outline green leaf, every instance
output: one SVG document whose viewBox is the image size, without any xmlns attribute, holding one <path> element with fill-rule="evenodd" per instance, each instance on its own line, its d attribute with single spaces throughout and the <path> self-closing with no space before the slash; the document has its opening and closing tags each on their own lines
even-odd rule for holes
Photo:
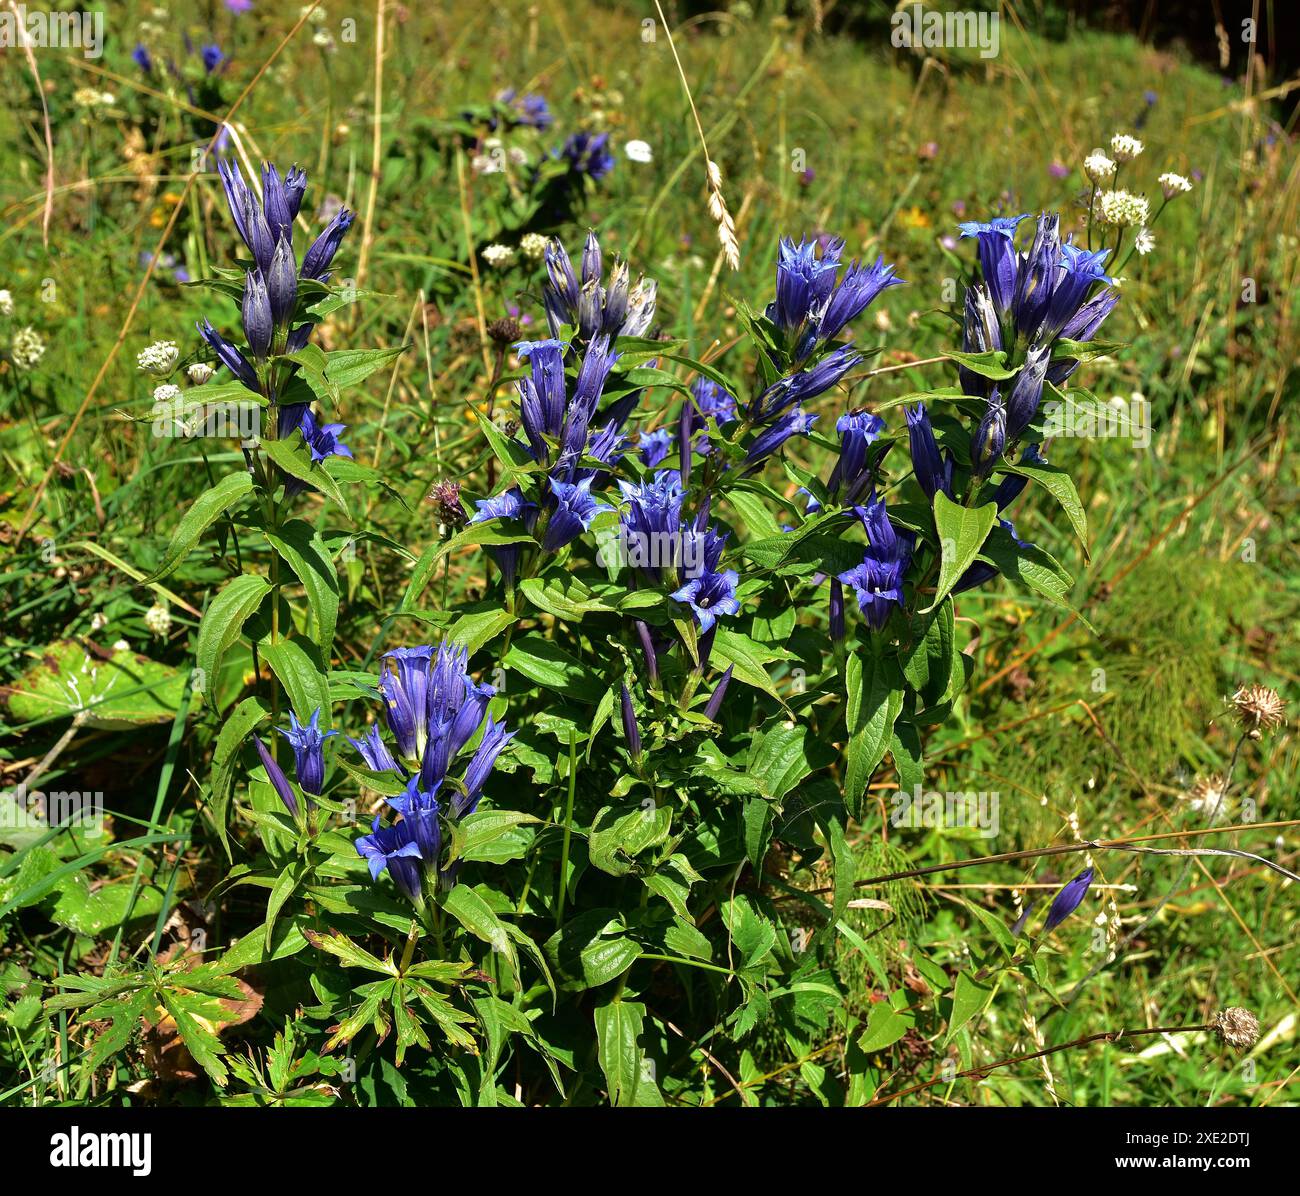
<svg viewBox="0 0 1300 1196">
<path fill-rule="evenodd" d="M 173 721 L 184 697 L 185 677 L 175 669 L 123 648 L 106 657 L 91 653 L 81 644 L 69 639 L 36 650 L 37 663 L 1 691 L 13 720 L 18 723 L 38 722 L 48 719 L 75 718 L 88 727 L 107 730 L 124 730 L 147 724 Z"/>
<path fill-rule="evenodd" d="M 954 665 L 954 657 L 956 653 L 953 602 L 949 597 L 931 611 L 913 616 L 910 623 L 910 642 L 900 650 L 900 660 L 905 678 L 928 706 L 940 701 L 947 691 Z"/>
<path fill-rule="evenodd" d="M 901 673 L 893 659 L 859 651 L 848 656 L 846 662 L 847 703 L 846 708 L 846 725 L 848 734 L 844 788 L 846 803 L 855 818 L 859 817 L 868 782 L 888 749 L 894 724 L 901 711 L 903 698 Z"/>
<path fill-rule="evenodd" d="M 614 909 L 601 908 L 588 911 L 569 921 L 545 943 L 545 952 L 559 973 L 566 978 L 566 987 L 579 989 L 595 987 L 618 978 L 641 956 L 640 947 L 626 935 L 626 928 L 621 916 Z"/>
<path fill-rule="evenodd" d="M 940 491 L 934 495 L 934 516 L 941 549 L 941 568 L 935 596 L 926 612 L 939 606 L 977 556 L 998 516 L 997 504 L 993 501 L 975 509 L 959 506 Z"/>
<path fill-rule="evenodd" d="M 1018 370 L 1008 370 L 1005 365 L 1006 355 L 1003 350 L 992 350 L 979 353 L 973 353 L 949 350 L 945 355 L 974 373 L 993 380 L 1004 380 L 1015 376 Z"/>
<path fill-rule="evenodd" d="M 534 683 L 585 703 L 595 702 L 598 696 L 590 682 L 590 670 L 557 644 L 538 635 L 532 634 L 516 639 L 502 660 L 504 666 L 521 674 Z"/>
<path fill-rule="evenodd" d="M 345 515 L 349 514 L 348 504 L 335 478 L 323 468 L 322 464 L 313 462 L 309 450 L 300 433 L 295 433 L 291 437 L 281 440 L 266 440 L 261 442 L 261 451 L 283 471 L 317 489 L 341 508 Z"/>
<path fill-rule="evenodd" d="M 346 967 L 358 967 L 384 975 L 397 975 L 397 970 L 390 959 L 381 960 L 338 931 L 323 934 L 312 930 L 304 930 L 304 936 L 310 945 L 335 957 Z"/>
<path fill-rule="evenodd" d="M 315 641 L 326 660 L 332 648 L 339 607 L 339 586 L 334 562 L 318 532 L 311 525 L 300 519 L 291 519 L 274 532 L 269 530 L 264 533 L 272 546 L 289 565 L 303 586 L 315 621 L 316 633 Z"/>
<path fill-rule="evenodd" d="M 442 907 L 456 918 L 465 929 L 484 942 L 506 959 L 512 973 L 518 977 L 518 963 L 515 948 L 506 927 L 483 898 L 472 888 L 465 884 L 459 884 L 442 897 Z"/>
<path fill-rule="evenodd" d="M 645 1006 L 640 1003 L 617 999 L 607 1005 L 597 1007 L 594 1011 L 599 1063 L 606 1080 L 610 1102 L 614 1107 L 651 1106 L 662 1107 L 664 1103 L 639 1045 L 645 1017 Z"/>
<path fill-rule="evenodd" d="M 273 642 L 269 637 L 260 641 L 259 650 L 262 659 L 267 662 L 286 690 L 293 710 L 302 721 L 306 721 L 317 708 L 321 711 L 320 725 L 323 731 L 331 728 L 331 710 L 328 680 L 316 646 L 302 637 L 296 635 Z"/>
<path fill-rule="evenodd" d="M 858 1048 L 867 1054 L 882 1050 L 902 1039 L 914 1023 L 914 1018 L 894 1010 L 888 1002 L 882 1001 L 871 1007 L 866 1029 L 857 1042 Z"/>
<path fill-rule="evenodd" d="M 259 698 L 249 697 L 241 701 L 222 726 L 214 748 L 211 783 L 211 816 L 229 860 L 230 851 L 227 827 L 227 813 L 235 779 L 235 770 L 240 748 L 251 731 L 270 714 Z"/>
<path fill-rule="evenodd" d="M 791 654 L 783 649 L 774 649 L 760 643 L 741 633 L 730 630 L 718 624 L 716 629 L 712 658 L 733 667 L 733 678 L 762 691 L 772 697 L 788 710 L 785 700 L 777 690 L 764 666 L 770 662 L 781 659 L 789 659 Z"/>
<path fill-rule="evenodd" d="M 1075 583 L 1068 572 L 1048 553 L 1036 545 L 1021 545 L 1003 528 L 997 527 L 992 530 L 978 558 L 995 566 L 1004 577 L 1016 581 L 1046 598 L 1053 604 L 1074 614 L 1085 627 L 1096 634 L 1091 623 L 1069 599 Z"/>
<path fill-rule="evenodd" d="M 245 574 L 231 580 L 215 597 L 205 613 L 199 627 L 196 651 L 196 664 L 208 681 L 201 691 L 205 700 L 215 707 L 218 672 L 225 653 L 239 638 L 244 622 L 255 612 L 271 589 L 269 582 L 259 574 Z"/>
<path fill-rule="evenodd" d="M 147 585 L 166 577 L 178 567 L 208 527 L 226 511 L 253 490 L 253 479 L 247 471 L 230 474 L 199 496 L 182 517 L 159 567 L 142 581 Z"/>
<path fill-rule="evenodd" d="M 948 1030 L 945 1042 L 951 1042 L 955 1035 L 978 1014 L 991 997 L 991 986 L 976 981 L 965 972 L 958 974 L 955 984 Z"/>
<path fill-rule="evenodd" d="M 672 813 L 670 807 L 656 807 L 648 803 L 616 818 L 611 807 L 602 808 L 594 819 L 588 842 L 589 859 L 594 866 L 611 875 L 618 876 L 626 875 L 636 869 L 636 858 L 640 853 L 666 841 L 671 827 Z"/>
<path fill-rule="evenodd" d="M 1085 561 L 1090 559 L 1087 518 L 1074 482 L 1066 470 L 1054 465 L 1036 465 L 1003 463 L 998 468 L 1004 473 L 1026 477 L 1044 488 L 1054 498 L 1064 511 L 1083 549 Z"/>
</svg>

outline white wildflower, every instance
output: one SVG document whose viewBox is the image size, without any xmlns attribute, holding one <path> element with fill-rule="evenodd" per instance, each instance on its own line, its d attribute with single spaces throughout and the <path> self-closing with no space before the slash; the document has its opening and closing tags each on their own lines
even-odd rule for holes
<svg viewBox="0 0 1300 1196">
<path fill-rule="evenodd" d="M 168 340 L 160 340 L 146 347 L 137 356 L 138 368 L 157 377 L 166 377 L 174 370 L 179 359 L 179 352 L 176 342 Z"/>
<path fill-rule="evenodd" d="M 1097 223 L 1121 227 L 1144 226 L 1149 222 L 1149 207 L 1147 199 L 1143 196 L 1135 195 L 1125 190 L 1108 190 L 1099 196 L 1097 206 Z"/>
<path fill-rule="evenodd" d="M 1086 157 L 1083 164 L 1084 173 L 1095 184 L 1108 180 L 1115 174 L 1117 164 L 1098 148 Z"/>
<path fill-rule="evenodd" d="M 153 396 L 155 403 L 165 403 L 170 404 L 181 397 L 181 388 L 171 383 L 164 383 L 154 389 Z"/>
<path fill-rule="evenodd" d="M 171 628 L 171 618 L 169 610 L 166 605 L 157 602 L 144 613 L 144 621 L 151 633 L 160 638 L 165 636 Z"/>
<path fill-rule="evenodd" d="M 206 362 L 194 362 L 186 368 L 186 374 L 190 382 L 196 386 L 201 386 L 211 380 L 214 375 L 214 368 Z"/>
<path fill-rule="evenodd" d="M 645 140 L 635 139 L 627 142 L 624 147 L 625 154 L 629 160 L 637 163 L 646 164 L 653 161 L 653 152 L 651 147 Z"/>
<path fill-rule="evenodd" d="M 542 235 L 534 232 L 525 234 L 520 243 L 520 249 L 525 258 L 532 261 L 539 261 L 545 256 L 546 238 Z"/>
<path fill-rule="evenodd" d="M 1154 236 L 1149 229 L 1142 227 L 1138 232 L 1135 241 L 1135 249 L 1141 255 L 1145 255 L 1151 252 L 1155 247 L 1155 241 Z"/>
<path fill-rule="evenodd" d="M 1177 194 L 1189 192 L 1192 188 L 1192 182 L 1185 177 L 1170 171 L 1160 175 L 1158 181 L 1165 199 L 1170 199 Z"/>
<path fill-rule="evenodd" d="M 514 261 L 515 251 L 508 246 L 499 243 L 495 243 L 486 247 L 482 252 L 482 256 L 485 262 L 494 269 L 503 269 L 507 267 Z"/>
<path fill-rule="evenodd" d="M 1112 136 L 1110 143 L 1111 150 L 1117 162 L 1123 163 L 1132 160 L 1141 155 L 1144 149 L 1143 143 L 1133 136 L 1122 133 L 1117 133 Z"/>
<path fill-rule="evenodd" d="M 12 294 L 6 289 L 0 291 L 0 314 L 7 316 L 12 315 L 14 308 Z"/>
<path fill-rule="evenodd" d="M 15 332 L 10 347 L 10 357 L 16 368 L 23 370 L 31 370 L 46 352 L 46 344 L 41 335 L 28 325 Z"/>
</svg>

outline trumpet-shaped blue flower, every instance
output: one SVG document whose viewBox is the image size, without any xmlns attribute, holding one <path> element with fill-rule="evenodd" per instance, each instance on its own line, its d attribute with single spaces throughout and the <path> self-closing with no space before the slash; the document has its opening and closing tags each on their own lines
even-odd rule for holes
<svg viewBox="0 0 1300 1196">
<path fill-rule="evenodd" d="M 953 462 L 951 454 L 941 455 L 924 403 L 920 403 L 904 410 L 908 429 L 910 453 L 915 477 L 927 499 L 933 500 L 935 494 L 942 491 L 948 498 L 952 499 L 952 484 Z"/>
<path fill-rule="evenodd" d="M 569 543 L 589 528 L 592 521 L 599 512 L 613 510 L 609 505 L 596 499 L 591 493 L 592 478 L 586 477 L 575 483 L 566 483 L 552 478 L 550 488 L 554 503 L 542 542 L 543 551 L 555 551 Z"/>
<path fill-rule="evenodd" d="M 690 607 L 701 631 L 708 632 L 714 627 L 718 618 L 738 614 L 741 607 L 735 592 L 740 577 L 732 569 L 719 572 L 707 572 L 696 578 L 689 580 L 671 595 L 673 599 Z"/>
<path fill-rule="evenodd" d="M 383 871 L 387 870 L 399 890 L 417 906 L 422 903 L 422 862 L 421 849 L 412 836 L 412 828 L 404 820 L 392 826 L 381 826 L 381 817 L 377 814 L 373 820 L 371 833 L 358 839 L 355 844 L 358 855 L 367 861 L 372 880 L 376 880 Z"/>
<path fill-rule="evenodd" d="M 348 446 L 339 439 L 347 425 L 339 423 L 319 424 L 311 411 L 309 407 L 302 412 L 299 428 L 309 449 L 312 461 L 319 463 L 332 456 L 352 458 L 353 454 Z"/>
<path fill-rule="evenodd" d="M 1007 440 L 1007 410 L 995 386 L 986 401 L 986 410 L 977 427 L 971 441 L 971 459 L 973 476 L 979 480 L 987 477 L 992 468 L 1001 457 Z"/>
<path fill-rule="evenodd" d="M 1054 899 L 1045 920 L 1043 932 L 1048 933 L 1061 924 L 1082 902 L 1094 878 L 1094 869 L 1090 867 L 1083 870 L 1062 887 Z"/>
<path fill-rule="evenodd" d="M 904 582 L 914 548 L 914 537 L 909 533 L 896 533 L 888 516 L 884 500 L 871 494 L 864 505 L 854 508 L 867 534 L 868 546 L 861 564 L 837 576 L 840 582 L 853 588 L 860 609 L 873 631 L 883 628 L 893 610 L 904 602 Z"/>
<path fill-rule="evenodd" d="M 1014 240 L 1017 228 L 1027 214 L 1011 217 L 996 217 L 988 222 L 966 222 L 959 225 L 961 237 L 976 237 L 981 272 L 993 306 L 999 317 L 1005 316 L 1010 309 L 1017 289 L 1017 262 Z"/>
<path fill-rule="evenodd" d="M 324 761 L 323 744 L 326 739 L 339 733 L 333 730 L 322 732 L 319 726 L 321 711 L 318 707 L 312 714 L 306 724 L 301 723 L 295 713 L 290 713 L 290 730 L 276 728 L 289 742 L 294 752 L 296 776 L 300 787 L 304 793 L 318 796 L 322 791 L 324 776 Z"/>
<path fill-rule="evenodd" d="M 758 434 L 747 450 L 745 464 L 752 468 L 756 467 L 794 435 L 807 435 L 818 416 L 806 413 L 801 407 L 797 407 L 782 416 L 773 424 Z"/>
<path fill-rule="evenodd" d="M 672 445 L 672 436 L 668 429 L 660 428 L 650 432 L 642 433 L 638 446 L 638 451 L 644 465 L 648 468 L 653 468 L 658 465 L 669 455 Z"/>
<path fill-rule="evenodd" d="M 1050 346 L 1031 346 L 1027 352 L 1025 363 L 1014 379 L 1006 400 L 1006 440 L 1016 441 L 1034 419 L 1040 403 L 1046 375 L 1050 362 Z"/>
<path fill-rule="evenodd" d="M 843 489 L 843 502 L 850 505 L 860 499 L 862 491 L 871 483 L 867 464 L 869 446 L 877 440 L 886 425 L 880 417 L 863 410 L 855 410 L 839 417 L 835 426 L 840 436 L 840 453 L 827 487 L 831 495 L 838 497 Z M 808 508 L 809 513 L 813 513 L 813 499 Z"/>
<path fill-rule="evenodd" d="M 295 818 L 298 812 L 297 798 L 284 772 L 273 758 L 270 752 L 259 736 L 254 736 L 254 743 L 261 762 L 267 774 L 268 779 L 288 811 Z"/>
</svg>

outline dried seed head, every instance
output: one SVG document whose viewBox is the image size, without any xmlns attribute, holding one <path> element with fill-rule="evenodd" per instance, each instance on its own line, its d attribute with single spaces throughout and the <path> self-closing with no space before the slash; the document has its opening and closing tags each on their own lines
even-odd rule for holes
<svg viewBox="0 0 1300 1196">
<path fill-rule="evenodd" d="M 1249 1010 L 1239 1007 L 1230 1007 L 1217 1012 L 1213 1022 L 1214 1032 L 1222 1043 L 1238 1051 L 1246 1050 L 1254 1045 L 1259 1037 L 1259 1025 L 1257 1017 Z"/>
<path fill-rule="evenodd" d="M 444 480 L 435 484 L 430 491 L 429 498 L 434 505 L 440 522 L 449 529 L 458 529 L 466 524 L 468 519 L 460 501 L 460 483 L 452 480 Z"/>
<path fill-rule="evenodd" d="M 1275 689 L 1260 685 L 1251 685 L 1239 688 L 1231 699 L 1241 725 L 1249 731 L 1254 732 L 1264 729 L 1272 729 L 1285 722 L 1285 703 Z"/>
<path fill-rule="evenodd" d="M 512 317 L 503 317 L 490 322 L 487 327 L 487 333 L 490 339 L 499 345 L 507 345 L 519 340 L 522 334 L 521 326 L 518 320 Z"/>
</svg>

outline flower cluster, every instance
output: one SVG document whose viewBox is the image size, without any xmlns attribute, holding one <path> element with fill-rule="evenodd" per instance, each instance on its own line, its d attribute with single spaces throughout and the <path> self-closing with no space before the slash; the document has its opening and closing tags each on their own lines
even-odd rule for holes
<svg viewBox="0 0 1300 1196">
<path fill-rule="evenodd" d="M 385 799 L 401 821 L 385 827 L 377 814 L 370 833 L 356 840 L 357 853 L 367 860 L 374 879 L 386 868 L 401 891 L 417 905 L 422 901 L 424 876 L 445 889 L 455 884 L 459 864 L 442 865 L 443 821 L 456 821 L 474 812 L 499 754 L 514 735 L 489 714 L 489 704 L 497 691 L 489 684 L 475 682 L 467 672 L 467 650 L 445 643 L 437 647 L 423 646 L 390 650 L 378 686 L 394 747 L 388 745 L 375 724 L 361 740 L 349 739 L 370 770 L 395 774 L 406 785 L 403 794 Z M 461 771 L 459 758 L 477 736 L 477 743 Z"/>
<path fill-rule="evenodd" d="M 656 283 L 640 277 L 633 286 L 626 263 L 616 260 L 606 278 L 599 240 L 594 232 L 588 233 L 581 259 L 581 277 L 575 272 L 572 260 L 560 240 L 552 239 L 546 243 L 544 254 L 548 278 L 542 290 L 547 319 L 552 337 L 558 337 L 567 325 L 586 343 L 598 335 L 641 337 L 647 335 L 653 322 L 656 308 Z"/>
<path fill-rule="evenodd" d="M 197 328 L 218 359 L 238 381 L 276 406 L 282 373 L 269 367 L 270 359 L 300 351 L 307 345 L 314 324 L 309 320 L 295 323 L 303 283 L 323 284 L 329 281 L 331 264 L 354 217 L 347 208 L 340 208 L 298 262 L 293 245 L 293 226 L 300 210 L 307 183 L 306 173 L 295 166 L 283 174 L 270 162 L 262 166 L 262 191 L 260 199 L 249 186 L 236 162 L 222 159 L 219 168 L 232 219 L 253 260 L 246 273 L 240 312 L 248 355 L 221 336 L 206 319 Z M 344 425 L 319 423 L 306 402 L 278 405 L 277 428 L 280 439 L 299 429 L 316 462 L 333 455 L 352 455 L 338 439 Z"/>
</svg>

